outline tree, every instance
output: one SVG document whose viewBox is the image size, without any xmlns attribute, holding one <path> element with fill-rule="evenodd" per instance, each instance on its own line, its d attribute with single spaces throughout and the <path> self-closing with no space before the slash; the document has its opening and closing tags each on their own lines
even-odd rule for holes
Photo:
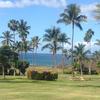
<svg viewBox="0 0 100 100">
<path fill-rule="evenodd" d="M 59 16 L 62 18 L 57 21 L 59 23 L 65 23 L 65 25 L 67 25 L 71 24 L 72 26 L 72 48 L 71 46 L 72 51 L 73 51 L 73 47 L 74 35 L 74 30 L 75 24 L 81 31 L 82 29 L 81 22 L 87 21 L 86 20 L 87 17 L 84 15 L 80 15 L 81 12 L 80 7 L 75 4 L 71 4 L 67 6 L 67 7 L 61 15 Z M 72 61 L 73 64 L 73 52 L 72 53 L 72 57 L 71 55 Z"/>
<path fill-rule="evenodd" d="M 0 49 L 0 63 L 2 66 L 3 76 L 5 79 L 5 69 L 9 63 L 11 66 L 11 60 L 15 58 L 13 58 L 14 53 L 10 48 L 9 46 L 2 46 Z"/>
<path fill-rule="evenodd" d="M 88 30 L 85 34 L 84 41 L 88 43 L 86 44 L 90 44 L 90 53 L 91 51 L 91 41 L 93 34 L 94 36 L 94 31 L 92 29 L 88 29 Z M 92 62 L 90 58 L 89 72 L 90 76 L 91 74 L 91 64 Z"/>
<path fill-rule="evenodd" d="M 53 59 L 53 64 L 55 67 L 56 63 L 56 55 L 57 51 L 61 49 L 61 47 L 59 43 L 59 37 L 60 33 L 61 33 L 59 28 L 54 27 L 50 29 L 48 29 L 44 32 L 46 32 L 43 37 L 43 41 L 46 42 L 48 42 L 42 47 L 42 51 L 43 50 L 48 48 L 50 51 L 51 53 L 52 51 Z"/>
<path fill-rule="evenodd" d="M 96 51 L 93 53 L 93 57 L 95 61 L 96 62 L 100 61 L 100 51 Z"/>
<path fill-rule="evenodd" d="M 8 28 L 9 27 L 12 32 L 13 30 L 14 38 L 14 46 L 15 44 L 15 40 L 16 42 L 15 37 L 15 32 L 17 31 L 18 27 L 18 21 L 13 19 L 11 19 L 8 24 Z"/>
<path fill-rule="evenodd" d="M 22 49 L 21 48 L 22 52 L 25 51 L 24 48 L 26 41 L 27 36 L 29 33 L 30 26 L 28 26 L 26 21 L 22 20 L 21 19 L 18 23 L 18 29 L 17 30 L 19 34 L 20 39 L 21 37 L 22 44 L 21 42 L 22 47 L 21 45 Z M 23 56 L 22 59 L 24 59 Z"/>
<path fill-rule="evenodd" d="M 65 56 L 64 58 L 64 53 L 65 49 L 64 48 L 64 44 L 70 44 L 69 39 L 71 38 L 67 37 L 67 35 L 65 33 L 61 33 L 59 37 L 59 42 L 61 43 L 62 47 L 62 67 L 64 67 L 64 60 Z"/>
<path fill-rule="evenodd" d="M 32 37 L 31 42 L 30 46 L 31 44 L 31 49 L 33 52 L 33 66 L 34 64 L 34 51 L 36 50 L 35 54 L 36 52 L 37 54 L 37 50 L 40 44 L 40 38 L 38 36 L 33 36 L 35 37 Z"/>
<path fill-rule="evenodd" d="M 1 38 L 3 39 L 2 43 L 4 44 L 2 45 L 10 46 L 11 44 L 11 43 L 15 42 L 11 39 L 13 38 L 13 34 L 10 34 L 10 31 L 6 31 L 1 34 L 4 35 L 0 37 Z"/>
<path fill-rule="evenodd" d="M 85 45 L 81 44 L 78 44 L 78 46 L 75 46 L 75 50 L 73 52 L 74 57 L 77 62 L 78 60 L 79 66 L 80 64 L 81 76 L 83 75 L 83 63 L 86 58 L 87 60 L 87 55 L 89 52 L 89 50 L 85 50 Z"/>
</svg>

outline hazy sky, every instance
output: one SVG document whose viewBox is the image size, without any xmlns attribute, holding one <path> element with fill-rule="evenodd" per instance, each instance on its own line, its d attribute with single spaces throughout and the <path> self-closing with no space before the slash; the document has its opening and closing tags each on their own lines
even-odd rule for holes
<svg viewBox="0 0 100 100">
<path fill-rule="evenodd" d="M 45 29 L 50 28 L 53 26 L 55 26 L 60 27 L 62 32 L 65 32 L 70 38 L 71 34 L 71 26 L 66 26 L 63 24 L 57 24 L 56 22 L 59 18 L 59 14 L 63 11 L 67 4 L 75 3 L 79 5 L 82 11 L 82 15 L 83 14 L 87 15 L 88 19 L 86 23 L 82 23 L 83 31 L 80 31 L 76 26 L 75 31 L 75 35 L 74 44 L 77 44 L 79 42 L 83 42 L 83 38 L 85 34 L 86 31 L 90 28 L 92 28 L 94 30 L 95 34 L 92 39 L 92 43 L 94 43 L 96 39 L 100 39 L 100 24 L 99 24 L 94 20 L 93 15 L 91 12 L 94 8 L 95 10 L 95 5 L 98 3 L 100 3 L 100 0 L 0 0 L 0 35 L 1 37 L 1 33 L 7 30 L 10 30 L 7 28 L 7 24 L 10 19 L 15 19 L 20 20 L 18 19 L 23 19 L 29 23 L 27 24 L 31 26 L 30 35 L 29 34 L 28 38 L 35 36 L 36 35 L 38 35 L 41 39 L 44 33 L 45 33 Z M 41 42 L 41 44 L 45 44 L 43 43 Z M 94 44 L 93 47 L 94 48 L 95 48 Z M 39 52 L 41 51 L 39 48 Z M 46 52 L 48 52 L 47 50 Z"/>
</svg>

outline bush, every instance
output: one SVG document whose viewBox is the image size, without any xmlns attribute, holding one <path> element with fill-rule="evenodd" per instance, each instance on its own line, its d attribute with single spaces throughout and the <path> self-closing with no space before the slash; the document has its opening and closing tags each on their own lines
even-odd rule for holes
<svg viewBox="0 0 100 100">
<path fill-rule="evenodd" d="M 28 70 L 27 72 L 27 76 L 29 79 L 40 80 L 56 80 L 58 77 L 58 73 L 57 72 L 53 72 L 48 70 L 49 71 L 40 71 L 42 72 L 35 70 Z"/>
<path fill-rule="evenodd" d="M 63 74 L 72 74 L 72 67 L 67 67 L 63 69 Z"/>
<path fill-rule="evenodd" d="M 25 75 L 26 70 L 29 66 L 29 62 L 25 61 L 18 61 L 18 68 L 20 72 L 24 75 Z"/>
</svg>

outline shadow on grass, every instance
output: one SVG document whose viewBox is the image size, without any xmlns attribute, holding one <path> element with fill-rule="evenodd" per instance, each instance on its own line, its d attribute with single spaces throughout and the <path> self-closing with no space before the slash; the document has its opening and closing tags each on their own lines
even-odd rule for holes
<svg viewBox="0 0 100 100">
<path fill-rule="evenodd" d="M 40 83 L 38 84 L 44 83 L 55 82 L 53 81 L 40 80 L 33 80 L 25 78 L 6 78 L 4 79 L 0 79 L 0 83 L 9 83 L 7 84 L 12 83 Z"/>
</svg>

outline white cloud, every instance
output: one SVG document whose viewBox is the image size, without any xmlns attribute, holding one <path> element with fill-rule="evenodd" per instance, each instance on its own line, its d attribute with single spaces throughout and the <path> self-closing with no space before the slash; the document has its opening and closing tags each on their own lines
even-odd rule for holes
<svg viewBox="0 0 100 100">
<path fill-rule="evenodd" d="M 83 5 L 82 4 L 81 9 L 82 13 L 88 13 L 96 9 L 96 4 L 98 3 L 91 3 L 93 4 Z"/>
<path fill-rule="evenodd" d="M 94 18 L 90 16 L 93 16 L 93 10 L 97 9 L 96 8 L 97 2 L 96 2 L 89 4 L 85 5 L 81 5 L 81 9 L 82 13 L 83 14 L 87 16 L 89 20 L 94 20 Z"/>
<path fill-rule="evenodd" d="M 42 5 L 50 7 L 65 7 L 66 5 L 66 0 L 19 0 L 13 1 L 9 0 L 3 1 L 5 0 L 0 0 L 0 8 L 13 8 L 17 7 L 18 8 L 30 6 L 35 5 Z"/>
</svg>

